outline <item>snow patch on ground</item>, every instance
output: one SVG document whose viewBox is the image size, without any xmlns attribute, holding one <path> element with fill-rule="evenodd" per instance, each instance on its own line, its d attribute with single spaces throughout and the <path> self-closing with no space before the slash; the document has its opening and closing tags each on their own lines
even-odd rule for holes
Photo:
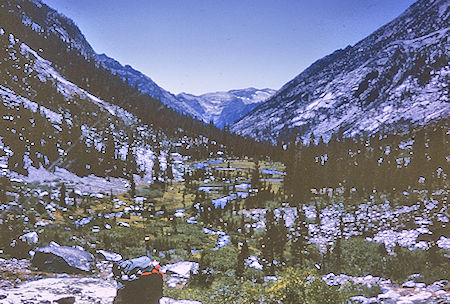
<svg viewBox="0 0 450 304">
<path fill-rule="evenodd" d="M 29 167 L 29 176 L 24 176 L 14 172 L 10 172 L 11 177 L 20 179 L 25 182 L 32 183 L 38 183 L 42 185 L 46 183 L 51 184 L 58 183 L 63 181 L 77 190 L 88 193 L 110 193 L 111 191 L 115 194 L 125 192 L 129 190 L 129 183 L 127 180 L 120 178 L 105 178 L 92 175 L 84 177 L 80 177 L 70 172 L 63 168 L 55 167 L 54 172 L 51 172 L 42 167 L 39 168 Z"/>
</svg>

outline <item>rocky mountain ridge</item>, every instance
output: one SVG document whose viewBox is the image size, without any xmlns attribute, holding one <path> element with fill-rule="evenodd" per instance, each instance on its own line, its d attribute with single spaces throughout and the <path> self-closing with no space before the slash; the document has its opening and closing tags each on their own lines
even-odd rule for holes
<svg viewBox="0 0 450 304">
<path fill-rule="evenodd" d="M 449 38 L 449 2 L 444 0 L 419 0 L 398 17 L 355 45 L 335 52 L 319 60 L 281 88 L 273 97 L 238 121 L 232 126 L 232 130 L 240 134 L 252 136 L 259 139 L 272 140 L 280 135 L 287 135 L 295 130 L 302 135 L 303 140 L 307 140 L 312 132 L 316 137 L 323 136 L 326 140 L 341 129 L 347 137 L 365 133 L 373 133 L 382 129 L 403 130 L 415 125 L 422 125 L 434 120 L 445 119 L 450 117 L 449 94 L 447 85 L 450 71 L 448 54 Z"/>
</svg>

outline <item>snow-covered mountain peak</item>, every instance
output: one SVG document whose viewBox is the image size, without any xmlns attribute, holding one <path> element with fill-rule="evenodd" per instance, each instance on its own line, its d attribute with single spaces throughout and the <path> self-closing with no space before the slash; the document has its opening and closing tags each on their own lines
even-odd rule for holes
<svg viewBox="0 0 450 304">
<path fill-rule="evenodd" d="M 258 105 L 266 100 L 275 93 L 275 90 L 269 89 L 268 88 L 264 89 L 246 88 L 247 89 L 237 89 L 224 92 L 213 92 L 204 94 L 197 96 L 191 94 L 183 93 L 177 95 L 177 98 L 190 105 L 200 113 L 203 121 L 208 122 L 212 121 L 217 127 L 223 127 L 232 123 L 240 117 L 250 111 Z"/>
</svg>

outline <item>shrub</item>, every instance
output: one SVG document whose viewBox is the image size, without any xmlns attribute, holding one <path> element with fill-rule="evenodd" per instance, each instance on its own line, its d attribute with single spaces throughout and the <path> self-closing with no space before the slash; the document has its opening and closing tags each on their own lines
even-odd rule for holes
<svg viewBox="0 0 450 304">
<path fill-rule="evenodd" d="M 337 287 L 327 285 L 322 279 L 319 273 L 313 270 L 305 270 L 298 268 L 287 267 L 281 274 L 281 277 L 268 290 L 268 295 L 271 300 L 270 303 L 297 304 L 303 303 L 305 304 L 346 303 L 343 296 Z"/>
<path fill-rule="evenodd" d="M 347 240 L 343 240 L 342 243 L 341 263 L 340 267 L 344 273 L 355 276 L 362 276 L 370 273 L 376 276 L 381 276 L 384 272 L 386 268 L 387 255 L 383 245 L 376 243 L 367 241 L 362 238 L 355 237 Z"/>
</svg>

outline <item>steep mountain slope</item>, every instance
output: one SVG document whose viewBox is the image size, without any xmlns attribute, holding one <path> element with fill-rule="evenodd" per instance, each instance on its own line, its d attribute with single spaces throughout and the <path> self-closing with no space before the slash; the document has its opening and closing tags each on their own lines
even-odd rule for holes
<svg viewBox="0 0 450 304">
<path fill-rule="evenodd" d="M 247 113 L 274 94 L 276 91 L 268 88 L 264 89 L 246 88 L 248 89 L 232 90 L 225 92 L 220 92 L 208 93 L 197 96 L 185 93 L 178 94 L 176 97 L 180 100 L 189 105 L 199 113 L 201 118 L 205 122 L 211 122 L 220 128 L 229 125 Z"/>
<path fill-rule="evenodd" d="M 0 56 L 3 60 L 0 65 L 0 107 L 2 115 L 0 122 L 0 163 L 3 175 L 11 176 L 28 176 L 30 180 L 46 177 L 53 178 L 58 177 L 64 179 L 64 176 L 73 180 L 77 175 L 81 177 L 90 174 L 121 178 L 125 178 L 129 173 L 134 174 L 140 173 L 142 178 L 147 182 L 151 180 L 153 161 L 155 157 L 153 152 L 157 136 L 157 132 L 141 122 L 136 116 L 122 108 L 100 99 L 66 79 L 52 67 L 52 63 L 44 59 L 35 51 L 12 34 L 8 34 L 0 27 Z M 126 182 L 118 180 L 115 185 L 109 183 L 108 187 L 124 191 Z"/>
<path fill-rule="evenodd" d="M 345 136 L 352 136 L 359 133 L 372 133 L 382 129 L 403 129 L 413 125 L 424 124 L 432 120 L 448 119 L 450 115 L 449 90 L 449 13 L 449 2 L 445 0 L 419 0 L 398 17 L 355 45 L 335 52 L 319 60 L 285 85 L 269 100 L 235 123 L 231 129 L 238 133 L 251 136 L 261 139 L 272 140 L 279 135 L 288 135 L 294 128 L 306 140 L 312 132 L 316 137 L 324 136 L 325 140 L 342 128 Z"/>
<path fill-rule="evenodd" d="M 41 36 L 46 37 L 53 35 L 59 37 L 64 44 L 69 48 L 79 51 L 86 59 L 96 62 L 97 65 L 101 65 L 124 80 L 128 81 L 130 85 L 135 86 L 143 93 L 148 94 L 152 97 L 162 101 L 165 104 L 181 113 L 200 118 L 197 112 L 188 105 L 181 102 L 172 94 L 158 86 L 152 79 L 127 65 L 125 67 L 115 60 L 103 54 L 96 54 L 79 29 L 73 21 L 49 7 L 39 0 L 8 0 L 1 4 L 0 23 L 5 23 L 13 24 L 16 22 L 20 22 L 32 29 Z M 52 59 L 60 54 L 49 54 L 49 52 L 44 52 L 44 57 L 56 62 Z"/>
<path fill-rule="evenodd" d="M 1 11 L 0 11 L 2 23 L 12 25 L 20 22 L 32 29 L 37 33 L 45 37 L 49 37 L 50 35 L 54 35 L 58 37 L 66 44 L 68 48 L 74 48 L 81 52 L 86 59 L 94 59 L 96 54 L 74 22 L 68 18 L 49 7 L 39 0 L 7 0 L 0 3 Z"/>
</svg>

